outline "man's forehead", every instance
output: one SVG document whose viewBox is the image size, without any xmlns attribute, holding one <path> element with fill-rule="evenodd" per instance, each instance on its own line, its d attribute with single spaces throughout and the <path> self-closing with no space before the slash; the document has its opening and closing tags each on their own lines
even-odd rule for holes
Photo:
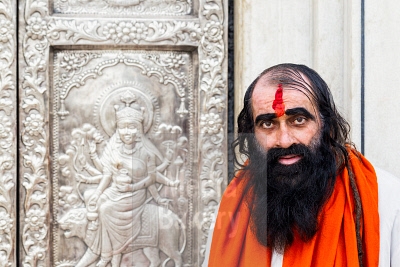
<svg viewBox="0 0 400 267">
<path fill-rule="evenodd" d="M 280 83 L 277 81 L 272 81 L 263 77 L 259 81 L 255 86 L 252 96 L 252 107 L 256 109 L 266 109 L 272 112 L 278 112 L 275 107 L 281 107 L 275 103 L 282 101 L 283 106 L 285 106 L 285 102 L 292 105 L 307 106 L 309 110 L 313 105 L 311 102 L 312 97 L 311 96 L 308 84 L 306 82 L 303 86 L 297 85 L 288 85 L 284 83 Z M 288 108 L 287 104 L 285 108 Z"/>
</svg>

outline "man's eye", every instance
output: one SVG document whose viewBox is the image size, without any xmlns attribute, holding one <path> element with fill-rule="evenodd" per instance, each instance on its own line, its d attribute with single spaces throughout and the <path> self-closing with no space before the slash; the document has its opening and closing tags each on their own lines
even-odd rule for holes
<svg viewBox="0 0 400 267">
<path fill-rule="evenodd" d="M 262 128 L 267 129 L 268 129 L 272 128 L 273 124 L 271 121 L 265 121 L 261 123 Z"/>
<path fill-rule="evenodd" d="M 297 117 L 296 119 L 295 117 L 294 124 L 297 125 L 301 125 L 305 123 L 307 119 L 304 117 Z"/>
</svg>

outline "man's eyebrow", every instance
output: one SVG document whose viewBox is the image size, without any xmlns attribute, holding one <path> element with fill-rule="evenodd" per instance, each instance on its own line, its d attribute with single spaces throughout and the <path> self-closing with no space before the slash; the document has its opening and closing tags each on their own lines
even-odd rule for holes
<svg viewBox="0 0 400 267">
<path fill-rule="evenodd" d="M 315 120 L 315 116 L 312 115 L 309 111 L 304 108 L 300 107 L 296 108 L 288 109 L 285 111 L 285 114 L 289 116 L 296 115 L 302 115 L 313 120 Z"/>
<path fill-rule="evenodd" d="M 261 114 L 257 116 L 255 120 L 255 124 L 256 124 L 261 121 L 269 121 L 274 119 L 278 117 L 277 116 L 276 113 L 269 113 L 265 114 Z"/>
</svg>

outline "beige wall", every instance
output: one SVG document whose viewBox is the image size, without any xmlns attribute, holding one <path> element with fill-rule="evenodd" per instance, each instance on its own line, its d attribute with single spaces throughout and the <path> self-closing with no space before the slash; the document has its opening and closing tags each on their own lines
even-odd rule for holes
<svg viewBox="0 0 400 267">
<path fill-rule="evenodd" d="M 400 2 L 395 0 L 385 1 L 384 5 L 376 1 L 366 1 L 365 12 L 366 20 L 365 35 L 365 47 L 366 60 L 365 74 L 366 102 L 365 143 L 366 147 L 365 152 L 369 159 L 375 164 L 400 176 L 400 105 L 400 31 L 399 33 L 400 21 L 399 11 L 400 9 Z"/>
<path fill-rule="evenodd" d="M 236 117 L 242 106 L 242 98 L 247 87 L 256 76 L 267 67 L 280 63 L 287 62 L 306 64 L 319 72 L 329 85 L 339 108 L 351 124 L 353 141 L 360 150 L 361 146 L 361 1 L 295 0 L 245 0 L 235 2 L 235 115 Z M 400 177 L 400 164 L 397 163 L 400 155 L 400 144 L 397 140 L 396 129 L 400 129 L 400 120 L 396 115 L 400 110 L 400 104 L 395 103 L 400 99 L 400 80 L 400 39 L 395 36 L 400 20 L 395 11 L 400 9 L 400 1 L 389 0 L 387 4 L 381 5 L 377 2 L 367 1 L 365 8 L 365 44 L 366 51 L 365 64 L 365 106 L 365 154 L 376 166 L 380 166 Z"/>
</svg>

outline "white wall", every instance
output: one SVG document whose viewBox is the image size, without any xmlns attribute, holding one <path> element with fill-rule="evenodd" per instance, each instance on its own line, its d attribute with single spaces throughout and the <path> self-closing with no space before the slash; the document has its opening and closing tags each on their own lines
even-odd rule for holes
<svg viewBox="0 0 400 267">
<path fill-rule="evenodd" d="M 321 75 L 331 88 L 337 105 L 352 126 L 352 140 L 360 150 L 361 147 L 361 1 L 301 0 L 244 0 L 235 2 L 235 117 L 242 107 L 242 99 L 245 91 L 253 79 L 265 68 L 280 63 L 289 62 L 305 64 L 314 69 Z M 395 102 L 400 99 L 400 90 L 396 90 L 400 85 L 400 38 L 395 36 L 400 24 L 400 17 L 395 15 L 400 8 L 400 2 L 393 0 L 387 0 L 384 5 L 377 1 L 367 1 L 365 16 L 366 71 L 365 76 L 366 105 L 365 136 L 365 154 L 373 163 L 384 168 L 400 177 L 400 164 L 397 163 L 400 155 L 400 144 L 397 140 L 396 129 L 400 129 L 400 119 L 396 119 L 396 113 L 400 113 L 400 105 Z"/>
<path fill-rule="evenodd" d="M 365 154 L 375 164 L 394 173 L 400 177 L 400 77 L 400 2 L 396 0 L 386 0 L 384 4 L 374 1 L 366 1 L 365 12 L 366 16 L 365 39 L 365 60 L 366 64 L 365 71 L 365 103 L 366 107 L 365 136 Z"/>
</svg>

